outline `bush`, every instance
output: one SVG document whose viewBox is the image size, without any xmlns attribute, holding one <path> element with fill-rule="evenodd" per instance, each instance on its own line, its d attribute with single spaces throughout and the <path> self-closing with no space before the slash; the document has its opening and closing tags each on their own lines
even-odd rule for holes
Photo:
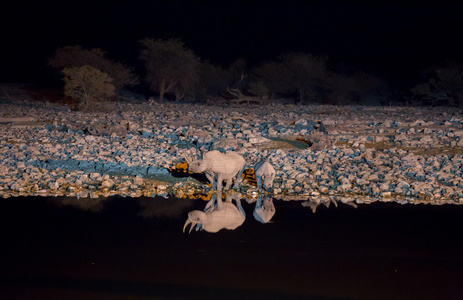
<svg viewBox="0 0 463 300">
<path fill-rule="evenodd" d="M 282 62 L 278 62 L 268 61 L 270 62 L 265 62 L 260 65 L 253 70 L 254 77 L 256 78 L 257 86 L 254 86 L 256 83 L 250 84 L 253 88 L 253 89 L 257 88 L 261 92 L 263 92 L 262 85 L 267 89 L 267 91 L 272 101 L 277 93 L 283 94 L 287 92 L 291 89 L 288 70 Z"/>
<path fill-rule="evenodd" d="M 389 85 L 382 79 L 373 75 L 358 71 L 348 75 L 335 73 L 331 74 L 329 82 L 329 96 L 331 104 L 343 105 L 346 104 L 365 104 L 386 102 L 389 98 Z"/>
<path fill-rule="evenodd" d="M 64 91 L 65 95 L 74 99 L 78 104 L 78 110 L 87 111 L 94 109 L 97 102 L 107 100 L 114 95 L 115 88 L 112 82 L 112 78 L 107 74 L 89 65 L 84 65 L 86 66 L 78 67 L 64 68 L 63 72 L 65 76 L 64 79 L 65 84 Z"/>
<path fill-rule="evenodd" d="M 74 46 L 67 46 L 57 49 L 54 56 L 48 60 L 50 66 L 61 71 L 65 68 L 80 67 L 87 65 L 91 66 L 109 75 L 113 79 L 112 83 L 117 91 L 127 86 L 133 86 L 139 84 L 139 80 L 130 68 L 121 63 L 115 62 L 105 58 L 105 54 L 102 50 L 97 48 L 88 50 L 83 48 L 79 45 Z"/>
</svg>

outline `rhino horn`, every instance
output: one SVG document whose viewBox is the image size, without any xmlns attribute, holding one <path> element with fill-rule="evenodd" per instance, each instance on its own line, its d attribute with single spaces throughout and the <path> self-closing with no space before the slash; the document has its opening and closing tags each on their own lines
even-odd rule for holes
<svg viewBox="0 0 463 300">
<path fill-rule="evenodd" d="M 186 223 L 184 225 L 183 229 L 183 233 L 185 233 L 185 230 L 187 226 L 191 223 L 193 222 L 189 219 L 187 219 Z M 191 233 L 191 229 L 190 227 L 190 231 Z M 193 224 L 192 227 L 194 226 Z"/>
<path fill-rule="evenodd" d="M 188 164 L 191 164 L 191 159 L 187 156 L 186 155 L 182 155 L 182 156 Z"/>
<path fill-rule="evenodd" d="M 191 226 L 189 230 L 189 233 L 191 233 L 192 229 L 196 227 L 196 231 L 197 231 L 201 228 L 198 224 L 197 222 L 193 221 L 192 221 L 189 219 L 188 218 L 184 225 L 183 229 L 183 233 L 185 233 L 185 230 L 190 223 L 191 225 Z"/>
</svg>

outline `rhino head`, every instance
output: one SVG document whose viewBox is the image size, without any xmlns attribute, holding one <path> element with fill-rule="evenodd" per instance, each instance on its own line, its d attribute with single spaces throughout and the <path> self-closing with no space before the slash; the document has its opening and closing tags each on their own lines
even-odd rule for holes
<svg viewBox="0 0 463 300">
<path fill-rule="evenodd" d="M 207 168 L 207 163 L 205 160 L 201 159 L 199 159 L 196 157 L 190 152 L 189 151 L 189 155 L 184 155 L 183 157 L 186 161 L 188 164 L 188 170 L 194 173 L 200 173 L 204 172 Z"/>
<path fill-rule="evenodd" d="M 205 161 L 201 160 L 197 160 L 189 162 L 188 161 L 189 170 L 194 173 L 200 173 L 204 172 L 207 168 L 207 165 Z"/>
<path fill-rule="evenodd" d="M 263 185 L 265 190 L 270 191 L 273 187 L 273 182 L 275 177 L 275 173 L 270 173 L 272 174 L 264 174 L 262 175 Z"/>
<path fill-rule="evenodd" d="M 183 232 L 185 232 L 185 230 L 190 223 L 191 225 L 189 232 L 190 233 L 196 225 L 196 231 L 197 231 L 202 228 L 202 225 L 203 223 L 206 219 L 206 215 L 204 212 L 197 210 L 195 210 L 188 213 L 188 218 L 183 228 Z"/>
<path fill-rule="evenodd" d="M 262 183 L 263 182 L 264 189 L 268 191 L 270 191 L 273 187 L 273 182 L 275 178 L 275 170 L 271 164 L 266 160 L 262 160 L 256 164 L 255 168 L 255 172 L 258 188 L 259 189 L 261 189 Z"/>
</svg>

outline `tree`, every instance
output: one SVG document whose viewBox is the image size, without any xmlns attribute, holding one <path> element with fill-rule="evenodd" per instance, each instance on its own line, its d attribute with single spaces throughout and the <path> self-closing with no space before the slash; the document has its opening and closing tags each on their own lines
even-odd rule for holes
<svg viewBox="0 0 463 300">
<path fill-rule="evenodd" d="M 224 93 L 230 84 L 231 79 L 230 72 L 219 66 L 213 64 L 208 61 L 200 63 L 199 80 L 196 93 L 199 98 L 208 98 L 208 96 L 216 97 L 219 95 Z"/>
<path fill-rule="evenodd" d="M 270 62 L 265 62 L 260 65 L 253 70 L 254 77 L 256 78 L 257 82 L 261 82 L 257 86 L 261 91 L 265 89 L 260 85 L 264 85 L 270 95 L 270 98 L 273 100 L 276 93 L 285 93 L 291 88 L 289 78 L 288 70 L 282 62 L 278 62 L 268 61 Z M 254 83 L 252 86 L 254 87 Z"/>
<path fill-rule="evenodd" d="M 91 50 L 84 49 L 79 45 L 74 46 L 67 46 L 56 49 L 54 56 L 48 60 L 48 64 L 54 68 L 61 71 L 65 68 L 80 67 L 87 65 L 96 68 L 110 76 L 113 80 L 113 84 L 116 90 L 119 90 L 127 86 L 133 86 L 139 84 L 139 80 L 137 76 L 133 74 L 132 69 L 121 63 L 111 61 L 105 57 L 105 53 L 99 48 L 89 49 Z"/>
<path fill-rule="evenodd" d="M 414 96 L 419 98 L 425 102 L 425 104 L 436 105 L 442 105 L 442 104 L 454 106 L 463 106 L 463 65 L 453 61 L 449 61 L 442 67 L 430 67 L 426 76 L 428 81 L 417 85 L 410 90 Z"/>
<path fill-rule="evenodd" d="M 358 104 L 368 102 L 379 102 L 383 101 L 389 96 L 388 94 L 389 86 L 385 81 L 378 77 L 359 71 L 357 71 L 351 74 L 347 74 L 331 73 L 329 83 L 329 94 L 334 103 L 332 104 Z M 376 99 L 372 99 L 373 96 Z"/>
<path fill-rule="evenodd" d="M 228 88 L 240 90 L 240 91 L 244 89 L 246 87 L 247 83 L 248 74 L 247 73 L 247 67 L 246 60 L 243 58 L 238 58 L 229 65 L 228 71 L 230 78 L 230 82 L 228 86 Z"/>
<path fill-rule="evenodd" d="M 327 60 L 327 56 L 315 56 L 309 53 L 290 53 L 282 56 L 282 62 L 287 69 L 289 80 L 290 80 L 289 87 L 298 93 L 299 97 L 299 102 L 302 103 L 308 100 L 314 100 L 327 86 L 327 78 L 328 73 L 325 64 Z"/>
<path fill-rule="evenodd" d="M 194 93 L 195 85 L 199 79 L 199 72 L 200 60 L 191 50 L 186 48 L 181 40 L 177 39 L 170 39 L 166 40 L 160 39 L 154 40 L 150 38 L 146 38 L 140 41 L 144 48 L 141 51 L 140 57 L 145 63 L 147 73 L 146 80 L 153 91 L 158 92 L 161 101 L 166 93 L 174 93 L 177 99 L 181 99 L 185 94 Z"/>
<path fill-rule="evenodd" d="M 262 99 L 266 98 L 270 93 L 273 101 L 273 93 L 271 94 L 265 83 L 262 81 L 256 81 L 254 80 L 250 82 L 248 87 L 247 89 L 248 93 L 249 93 L 258 97 Z"/>
<path fill-rule="evenodd" d="M 99 101 L 105 100 L 113 96 L 115 88 L 112 82 L 112 78 L 107 74 L 102 72 L 96 68 L 88 65 L 80 67 L 63 68 L 65 86 L 64 89 L 65 95 L 74 99 L 79 103 L 78 108 L 83 111 L 87 111 L 93 108 L 96 102 Z"/>
</svg>

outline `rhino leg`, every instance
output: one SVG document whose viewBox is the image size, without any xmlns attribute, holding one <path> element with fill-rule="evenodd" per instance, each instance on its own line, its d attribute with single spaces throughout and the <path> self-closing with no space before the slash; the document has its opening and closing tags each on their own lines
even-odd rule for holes
<svg viewBox="0 0 463 300">
<path fill-rule="evenodd" d="M 245 164 L 243 167 L 238 173 L 235 178 L 234 188 L 238 188 L 240 183 L 242 179 L 242 173 L 243 173 L 245 169 Z"/>
<path fill-rule="evenodd" d="M 228 190 L 230 187 L 232 183 L 232 179 L 227 179 L 226 181 L 225 190 Z"/>
<path fill-rule="evenodd" d="M 206 172 L 205 174 L 208 179 L 212 185 L 212 189 L 215 190 L 216 188 L 215 176 L 214 175 L 209 173 L 210 172 Z"/>
<path fill-rule="evenodd" d="M 220 191 L 222 190 L 223 179 L 222 175 L 218 175 L 217 182 L 217 190 Z"/>
<path fill-rule="evenodd" d="M 258 190 L 261 190 L 262 188 L 262 180 L 261 176 L 256 176 L 257 186 Z"/>
</svg>

